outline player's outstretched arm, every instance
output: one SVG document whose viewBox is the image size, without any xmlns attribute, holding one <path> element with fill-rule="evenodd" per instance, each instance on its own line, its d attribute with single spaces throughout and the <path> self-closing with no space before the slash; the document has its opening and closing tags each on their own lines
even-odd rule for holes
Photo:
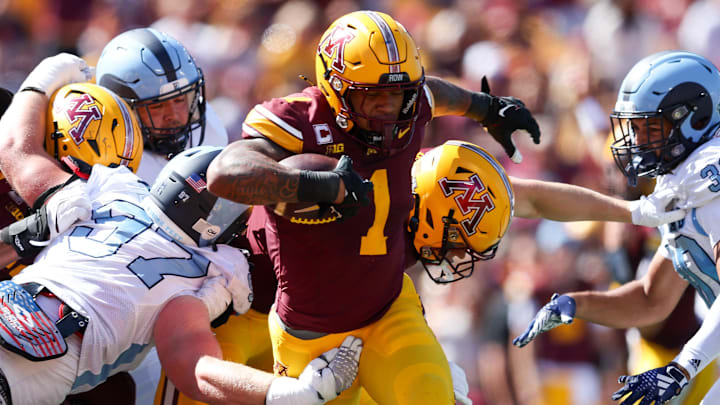
<svg viewBox="0 0 720 405">
<path fill-rule="evenodd" d="M 46 120 L 46 110 L 50 96 L 63 85 L 74 82 L 83 82 L 92 78 L 92 71 L 83 60 L 73 55 L 64 53 L 44 59 L 28 76 L 0 121 L 0 168 L 15 191 L 31 206 L 40 195 L 51 187 L 63 183 L 70 176 L 60 168 L 59 163 L 47 154 L 44 149 L 44 139 Z"/>
<path fill-rule="evenodd" d="M 529 179 L 524 179 L 510 176 L 516 198 L 515 216 L 527 218 L 537 218 L 541 217 L 558 221 L 566 221 L 589 220 L 624 222 L 653 227 L 680 220 L 685 217 L 685 211 L 680 209 L 665 210 L 674 197 L 672 192 L 658 192 L 634 201 L 627 201 L 605 195 L 590 189 L 570 184 Z"/>
<path fill-rule="evenodd" d="M 427 76 L 426 83 L 434 97 L 434 116 L 453 115 L 459 115 L 468 117 L 478 122 L 485 127 L 492 137 L 502 146 L 509 157 L 516 163 L 522 162 L 522 156 L 515 146 L 511 136 L 516 130 L 526 130 L 537 145 L 540 141 L 540 129 L 533 116 L 521 100 L 513 97 L 498 97 L 491 95 L 487 81 L 483 78 L 483 88 L 481 92 L 475 92 L 464 89 L 438 77 Z"/>
<path fill-rule="evenodd" d="M 320 405 L 335 398 L 340 392 L 351 386 L 357 375 L 359 357 L 362 350 L 362 340 L 349 336 L 340 347 L 327 352 L 312 361 L 298 378 L 280 377 L 243 365 L 222 360 L 222 351 L 210 328 L 210 321 L 206 307 L 199 299 L 189 296 L 180 296 L 169 302 L 160 313 L 154 327 L 154 335 L 159 357 L 168 377 L 180 391 L 196 401 L 221 404 L 274 405 L 289 403 L 300 405 Z"/>
<path fill-rule="evenodd" d="M 540 334 L 577 318 L 594 323 L 616 328 L 624 328 L 645 326 L 659 322 L 667 317 L 679 301 L 688 284 L 675 273 L 672 263 L 657 252 L 650 263 L 648 272 L 643 278 L 629 282 L 615 289 L 607 291 L 585 291 L 569 293 L 555 297 L 539 311 L 522 334 L 513 340 L 513 344 L 522 348 Z"/>
</svg>

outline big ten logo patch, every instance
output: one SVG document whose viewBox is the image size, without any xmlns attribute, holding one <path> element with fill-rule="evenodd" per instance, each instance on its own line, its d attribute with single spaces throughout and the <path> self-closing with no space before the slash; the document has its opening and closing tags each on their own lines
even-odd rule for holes
<svg viewBox="0 0 720 405">
<path fill-rule="evenodd" d="M 328 124 L 314 124 L 313 126 L 314 132 L 316 136 L 317 145 L 322 145 L 329 144 L 333 143 L 333 139 L 332 134 L 330 128 Z"/>
<path fill-rule="evenodd" d="M 89 94 L 85 93 L 77 97 L 69 98 L 65 100 L 65 114 L 67 119 L 71 126 L 68 133 L 77 146 L 85 140 L 85 133 L 91 122 L 102 118 L 102 114 L 95 101 Z"/>
<path fill-rule="evenodd" d="M 344 143 L 340 143 L 336 144 L 333 144 L 326 146 L 326 150 L 325 154 L 328 155 L 336 154 L 340 154 L 344 153 Z"/>
<path fill-rule="evenodd" d="M 477 174 L 473 174 L 467 181 L 461 180 L 450 180 L 447 178 L 443 178 L 437 181 L 446 198 L 455 193 L 460 192 L 454 199 L 462 215 L 465 216 L 472 214 L 469 218 L 466 218 L 461 221 L 462 226 L 468 236 L 472 235 L 477 231 L 477 227 L 486 212 L 492 211 L 495 207 L 494 203 L 489 193 Z"/>
</svg>

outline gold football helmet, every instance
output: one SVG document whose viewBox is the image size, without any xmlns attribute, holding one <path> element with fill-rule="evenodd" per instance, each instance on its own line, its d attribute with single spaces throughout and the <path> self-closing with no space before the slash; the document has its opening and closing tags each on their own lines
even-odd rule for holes
<svg viewBox="0 0 720 405">
<path fill-rule="evenodd" d="M 498 246 L 510 223 L 514 208 L 514 193 L 507 175 L 503 168 L 487 151 L 473 144 L 461 141 L 448 141 L 418 157 L 412 168 L 413 190 L 415 206 L 410 215 L 409 224 L 414 247 L 428 275 L 437 283 L 449 283 L 472 275 L 476 261 L 493 259 Z"/>
<path fill-rule="evenodd" d="M 424 81 L 424 73 L 418 50 L 413 39 L 404 27 L 387 14 L 373 11 L 356 11 L 341 17 L 331 24 L 322 36 L 317 49 L 316 60 L 316 78 L 318 86 L 325 96 L 336 118 L 337 124 L 366 146 L 383 153 L 390 153 L 401 150 L 409 145 L 413 135 L 415 121 L 419 111 L 418 106 Z M 372 91 L 403 92 L 403 101 L 399 115 L 393 120 L 374 118 L 363 114 L 353 108 L 348 95 L 354 91 Z M 371 129 L 361 129 L 355 121 L 359 118 L 367 119 Z"/>
<path fill-rule="evenodd" d="M 133 172 L 137 171 L 142 156 L 143 144 L 142 134 L 135 115 L 124 101 L 110 90 L 94 84 L 86 83 L 75 83 L 64 86 L 52 95 L 47 113 L 45 147 L 49 154 L 59 160 L 65 156 L 70 156 L 81 160 L 90 165 L 99 164 L 110 166 L 124 165 L 129 167 Z"/>
</svg>

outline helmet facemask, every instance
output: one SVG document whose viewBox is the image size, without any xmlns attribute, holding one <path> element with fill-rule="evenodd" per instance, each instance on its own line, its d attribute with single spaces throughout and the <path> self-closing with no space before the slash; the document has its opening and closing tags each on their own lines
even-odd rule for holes
<svg viewBox="0 0 720 405">
<path fill-rule="evenodd" d="M 418 253 L 420 261 L 429 277 L 437 283 L 444 284 L 460 280 L 471 276 L 474 271 L 475 263 L 492 259 L 496 254 L 499 242 L 491 246 L 483 252 L 474 252 L 469 246 L 463 235 L 458 220 L 454 218 L 454 210 L 450 209 L 447 216 L 442 217 L 443 224 L 442 245 L 438 248 L 426 245 L 420 247 Z M 419 196 L 415 195 L 416 201 L 416 214 L 419 210 Z"/>
<path fill-rule="evenodd" d="M 205 111 L 206 107 L 204 79 L 201 75 L 198 81 L 159 96 L 141 100 L 131 100 L 130 104 L 137 113 L 145 142 L 145 147 L 154 152 L 171 156 L 187 148 L 192 132 L 200 127 L 201 134 L 198 144 L 202 144 L 204 136 L 205 124 Z M 163 122 L 166 109 L 171 109 L 170 119 L 168 123 Z"/>
<path fill-rule="evenodd" d="M 384 155 L 391 155 L 401 151 L 408 147 L 412 140 L 414 131 L 414 127 L 419 111 L 418 104 L 420 97 L 420 92 L 424 83 L 424 74 L 420 80 L 409 81 L 406 74 L 402 74 L 403 82 L 386 83 L 392 75 L 382 74 L 379 84 L 373 84 L 353 82 L 333 74 L 329 80 L 332 90 L 341 103 L 337 122 L 340 127 L 347 128 L 349 120 L 354 123 L 350 133 L 354 138 L 367 147 L 375 150 Z M 387 92 L 392 97 L 402 97 L 398 114 L 394 117 L 373 117 L 361 112 L 368 97 L 376 97 L 381 92 Z M 350 100 L 353 93 L 357 106 Z"/>
<path fill-rule="evenodd" d="M 688 125 L 693 129 L 701 129 L 707 126 L 710 116 L 707 111 L 712 109 L 711 101 L 700 85 L 693 83 L 683 83 L 667 94 L 656 111 L 639 112 L 633 111 L 614 111 L 610 116 L 614 140 L 611 149 L 617 166 L 626 177 L 631 187 L 636 185 L 638 176 L 653 178 L 670 172 L 692 152 L 700 144 L 705 141 L 709 131 L 697 142 L 683 135 L 683 127 Z M 672 102 L 682 98 L 683 102 Z"/>
</svg>

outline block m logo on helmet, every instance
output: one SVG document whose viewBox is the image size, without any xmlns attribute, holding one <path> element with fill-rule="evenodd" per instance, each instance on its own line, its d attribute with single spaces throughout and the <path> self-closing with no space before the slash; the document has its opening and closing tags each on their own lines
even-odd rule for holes
<svg viewBox="0 0 720 405">
<path fill-rule="evenodd" d="M 85 93 L 80 96 L 66 99 L 66 106 L 65 113 L 68 120 L 72 125 L 68 132 L 70 136 L 76 144 L 82 143 L 85 139 L 84 135 L 90 123 L 95 120 L 101 120 L 102 114 L 92 97 L 89 94 Z M 89 106 L 84 108 L 87 104 Z"/>
<path fill-rule="evenodd" d="M 457 180 L 450 180 L 446 177 L 440 179 L 438 183 L 445 196 L 448 197 L 457 192 L 461 192 L 461 194 L 455 196 L 454 199 L 462 215 L 466 216 L 472 214 L 470 218 L 463 219 L 460 223 L 468 236 L 472 235 L 477 231 L 477 227 L 486 212 L 491 211 L 496 207 L 489 193 L 477 174 L 473 174 L 467 181 Z"/>
<path fill-rule="evenodd" d="M 320 43 L 318 47 L 318 53 L 320 53 L 328 58 L 332 58 L 332 67 L 340 73 L 344 72 L 346 67 L 344 63 L 344 52 L 346 44 L 355 38 L 355 34 L 343 26 L 336 26 L 331 33 L 324 38 Z"/>
</svg>

